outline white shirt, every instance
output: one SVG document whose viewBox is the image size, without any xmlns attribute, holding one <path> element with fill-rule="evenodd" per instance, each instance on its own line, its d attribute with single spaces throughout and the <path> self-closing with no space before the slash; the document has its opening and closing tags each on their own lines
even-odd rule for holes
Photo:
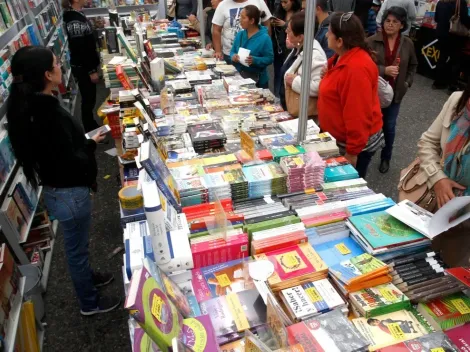
<svg viewBox="0 0 470 352">
<path fill-rule="evenodd" d="M 217 25 L 222 26 L 222 40 L 223 52 L 225 55 L 229 55 L 231 50 L 234 39 L 236 35 L 241 29 L 239 21 L 240 21 L 240 14 L 244 7 L 248 5 L 255 5 L 263 12 L 264 10 L 266 16 L 260 20 L 263 22 L 269 20 L 272 16 L 264 0 L 250 0 L 240 3 L 233 0 L 223 0 L 218 6 L 213 17 L 212 23 Z"/>
</svg>

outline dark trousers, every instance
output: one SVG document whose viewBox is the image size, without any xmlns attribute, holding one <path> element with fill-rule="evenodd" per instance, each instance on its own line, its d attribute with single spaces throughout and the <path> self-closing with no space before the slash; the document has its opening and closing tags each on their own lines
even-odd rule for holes
<svg viewBox="0 0 470 352">
<path fill-rule="evenodd" d="M 436 68 L 436 78 L 434 84 L 438 86 L 444 87 L 448 86 L 452 88 L 456 86 L 458 82 L 460 71 L 461 71 L 462 53 L 466 38 L 453 35 L 450 35 L 445 38 L 439 38 L 438 44 L 439 50 L 439 56 Z"/>
<path fill-rule="evenodd" d="M 365 179 L 367 172 L 368 167 L 375 153 L 375 152 L 362 151 L 358 156 L 357 162 L 356 165 L 356 170 L 358 171 L 359 177 L 363 178 Z"/>
<path fill-rule="evenodd" d="M 281 72 L 282 67 L 284 63 L 284 59 L 285 59 L 283 54 L 279 54 L 275 53 L 274 56 L 274 61 L 273 65 L 274 73 L 274 95 L 279 98 L 279 94 L 281 83 L 283 79 Z"/>
<path fill-rule="evenodd" d="M 396 128 L 396 124 L 400 108 L 400 103 L 392 102 L 390 106 L 386 108 L 382 109 L 383 119 L 383 130 L 385 142 L 385 146 L 382 150 L 381 155 L 381 159 L 390 161 L 391 160 Z"/>
<path fill-rule="evenodd" d="M 96 85 L 91 80 L 89 75 L 86 71 L 79 67 L 73 67 L 72 72 L 78 84 L 79 89 L 81 97 L 81 107 L 82 121 L 85 132 L 88 132 L 95 129 L 99 127 L 99 126 L 94 117 L 94 109 L 96 102 Z"/>
</svg>

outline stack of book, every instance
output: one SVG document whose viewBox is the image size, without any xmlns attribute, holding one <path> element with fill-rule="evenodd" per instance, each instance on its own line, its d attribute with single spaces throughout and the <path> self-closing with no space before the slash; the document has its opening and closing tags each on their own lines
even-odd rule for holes
<svg viewBox="0 0 470 352">
<path fill-rule="evenodd" d="M 287 176 L 278 164 L 273 162 L 271 163 L 256 165 L 243 168 L 244 175 L 249 184 L 249 198 L 258 198 L 267 195 L 286 193 L 287 190 L 286 181 Z"/>
<path fill-rule="evenodd" d="M 216 123 L 206 123 L 204 124 L 199 124 L 193 125 L 188 127 L 188 131 L 190 135 L 193 144 L 194 150 L 198 153 L 202 154 L 206 149 L 223 147 L 226 142 L 226 137 L 224 132 L 220 124 Z"/>
<path fill-rule="evenodd" d="M 287 182 L 288 193 L 293 193 L 317 187 L 324 182 L 324 178 L 325 164 L 317 152 L 311 152 L 306 154 L 302 154 L 295 156 L 290 156 L 281 158 L 280 163 L 282 170 L 288 175 Z"/>
</svg>

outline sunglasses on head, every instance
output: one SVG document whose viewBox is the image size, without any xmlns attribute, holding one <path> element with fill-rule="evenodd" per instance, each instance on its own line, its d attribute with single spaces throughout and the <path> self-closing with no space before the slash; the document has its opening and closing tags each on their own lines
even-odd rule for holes
<svg viewBox="0 0 470 352">
<path fill-rule="evenodd" d="M 343 13 L 340 18 L 339 30 L 340 29 L 341 31 L 342 22 L 346 22 L 351 18 L 354 13 L 355 12 L 346 12 L 348 13 Z"/>
</svg>

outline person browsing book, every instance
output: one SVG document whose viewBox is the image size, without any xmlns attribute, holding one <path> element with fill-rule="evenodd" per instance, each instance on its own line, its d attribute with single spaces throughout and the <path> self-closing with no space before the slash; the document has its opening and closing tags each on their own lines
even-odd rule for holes
<svg viewBox="0 0 470 352">
<path fill-rule="evenodd" d="M 381 153 L 381 161 L 379 169 L 380 173 L 385 173 L 389 170 L 395 136 L 396 125 L 402 100 L 410 87 L 412 86 L 418 63 L 413 42 L 409 37 L 402 35 L 407 28 L 407 18 L 406 11 L 400 7 L 391 7 L 384 13 L 382 26 L 383 30 L 373 36 L 368 38 L 367 42 L 375 53 L 380 76 L 388 81 L 394 91 L 394 98 L 390 105 L 386 108 L 382 108 L 383 120 L 383 131 L 385 139 L 385 145 Z"/>
<path fill-rule="evenodd" d="M 237 69 L 241 76 L 245 78 L 250 78 L 254 80 L 259 88 L 268 88 L 268 81 L 269 79 L 266 67 L 273 63 L 274 56 L 272 43 L 266 27 L 259 25 L 259 21 L 263 14 L 255 5 L 248 5 L 241 11 L 240 20 L 240 25 L 243 30 L 238 33 L 235 38 L 230 54 L 231 60 L 233 64 Z M 240 48 L 244 51 L 248 50 L 250 55 L 245 58 L 240 52 Z"/>
<path fill-rule="evenodd" d="M 269 34 L 270 32 L 270 22 L 271 14 L 264 0 L 223 0 L 216 9 L 212 21 L 212 33 L 214 56 L 218 59 L 224 59 L 229 64 L 231 64 L 230 57 L 230 52 L 236 35 L 241 29 L 240 18 L 241 12 L 247 5 L 254 5 L 262 12 L 264 12 L 264 17 L 261 17 L 262 24 L 267 27 Z"/>
<path fill-rule="evenodd" d="M 328 34 L 328 46 L 335 51 L 335 55 L 329 59 L 320 84 L 318 103 L 318 109 L 320 125 L 323 131 L 328 132 L 335 138 L 346 159 L 355 167 L 362 178 L 366 176 L 368 166 L 375 152 L 383 145 L 382 122 L 382 116 L 378 94 L 378 69 L 371 55 L 373 55 L 365 40 L 365 34 L 360 19 L 350 11 L 349 13 L 336 13 L 332 14 Z"/>
<path fill-rule="evenodd" d="M 81 97 L 81 106 L 82 122 L 86 133 L 99 127 L 94 117 L 94 107 L 96 103 L 96 85 L 99 81 L 98 68 L 100 65 L 100 59 L 97 50 L 96 42 L 91 24 L 85 15 L 81 10 L 86 2 L 86 0 L 62 0 L 63 16 L 64 25 L 68 40 L 70 51 L 70 62 L 73 76 L 77 82 Z"/>
<path fill-rule="evenodd" d="M 120 302 L 119 298 L 104 297 L 99 295 L 97 288 L 105 285 L 112 281 L 113 275 L 93 272 L 90 266 L 88 249 L 92 207 L 90 189 L 96 189 L 97 166 L 94 154 L 97 145 L 105 136 L 98 134 L 91 139 L 85 139 L 83 127 L 62 107 L 52 91 L 62 80 L 60 62 L 49 49 L 37 46 L 28 46 L 18 50 L 13 57 L 11 63 L 11 71 L 13 82 L 7 105 L 7 115 L 9 135 L 15 156 L 29 184 L 36 189 L 42 184 L 45 204 L 49 214 L 58 220 L 63 230 L 64 244 L 68 267 L 83 316 L 106 312 L 116 308 Z"/>
<path fill-rule="evenodd" d="M 470 78 L 464 91 L 456 92 L 451 95 L 436 118 L 427 131 L 423 133 L 418 143 L 418 154 L 420 161 L 420 167 L 427 178 L 427 185 L 434 193 L 439 207 L 443 206 L 452 199 L 456 197 L 470 195 Z M 433 239 L 433 247 L 440 252 L 442 258 L 450 267 L 469 266 L 470 260 L 470 242 L 468 238 L 470 231 L 470 221 L 467 220 Z"/>
<path fill-rule="evenodd" d="M 291 87 L 294 92 L 300 95 L 301 91 L 303 64 L 303 53 L 304 39 L 305 17 L 305 12 L 298 12 L 292 16 L 286 31 L 287 35 L 286 44 L 294 48 L 289 55 L 281 69 L 281 73 L 284 78 L 280 87 L 280 98 L 281 104 L 285 110 L 288 110 L 286 99 L 286 86 Z M 318 41 L 314 40 L 312 59 L 311 63 L 310 88 L 309 96 L 314 98 L 318 96 L 322 68 L 326 65 L 327 61 L 326 55 Z"/>
</svg>

